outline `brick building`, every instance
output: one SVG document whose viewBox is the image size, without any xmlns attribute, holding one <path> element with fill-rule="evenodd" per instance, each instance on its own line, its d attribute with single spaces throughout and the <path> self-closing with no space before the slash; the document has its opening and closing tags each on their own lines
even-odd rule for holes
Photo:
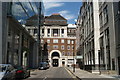
<svg viewBox="0 0 120 80">
<path fill-rule="evenodd" d="M 59 14 L 53 14 L 49 16 L 46 16 L 45 18 L 45 22 L 43 27 L 41 27 L 41 36 L 42 36 L 41 40 L 41 44 L 44 45 L 46 43 L 47 43 L 48 57 L 48 59 L 46 59 L 46 56 L 43 56 L 43 60 L 45 60 L 49 62 L 51 66 L 59 66 L 57 67 L 64 66 L 70 66 L 74 63 L 75 65 L 76 61 L 75 59 L 76 51 L 76 30 L 75 25 L 71 25 L 73 24 L 69 25 L 67 24 L 67 20 Z M 41 55 L 47 54 L 43 52 L 43 54 Z"/>
</svg>

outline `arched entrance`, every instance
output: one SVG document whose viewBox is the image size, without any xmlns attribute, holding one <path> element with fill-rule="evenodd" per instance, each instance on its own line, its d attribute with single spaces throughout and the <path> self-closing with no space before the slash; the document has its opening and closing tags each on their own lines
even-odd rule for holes
<svg viewBox="0 0 120 80">
<path fill-rule="evenodd" d="M 53 52 L 51 56 L 52 60 L 52 66 L 54 67 L 58 67 L 59 65 L 59 60 L 60 56 L 58 52 Z"/>
<path fill-rule="evenodd" d="M 62 63 L 61 62 L 61 52 L 58 50 L 52 50 L 49 55 L 50 65 L 50 66 L 55 67 L 60 67 Z"/>
</svg>

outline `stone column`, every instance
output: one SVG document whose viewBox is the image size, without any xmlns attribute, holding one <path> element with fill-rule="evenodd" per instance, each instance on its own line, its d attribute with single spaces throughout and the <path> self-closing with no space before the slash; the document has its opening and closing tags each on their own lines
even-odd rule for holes
<svg viewBox="0 0 120 80">
<path fill-rule="evenodd" d="M 61 36 L 61 27 L 60 29 L 60 38 Z"/>
<path fill-rule="evenodd" d="M 52 36 L 52 32 L 51 34 L 52 29 L 50 27 L 50 37 Z"/>
<path fill-rule="evenodd" d="M 99 63 L 99 59 L 98 55 L 99 57 L 98 53 L 100 49 L 99 41 L 100 35 L 100 30 L 99 32 L 100 27 L 99 22 L 99 7 L 98 0 L 97 1 L 95 0 L 95 2 L 93 2 L 93 12 L 94 16 L 93 14 L 94 18 L 94 47 L 95 61 L 95 68 L 96 72 L 99 72 L 99 65 L 98 67 Z"/>
<path fill-rule="evenodd" d="M 47 32 L 47 28 L 45 26 L 44 31 L 44 35 L 46 38 L 48 33 Z"/>
</svg>

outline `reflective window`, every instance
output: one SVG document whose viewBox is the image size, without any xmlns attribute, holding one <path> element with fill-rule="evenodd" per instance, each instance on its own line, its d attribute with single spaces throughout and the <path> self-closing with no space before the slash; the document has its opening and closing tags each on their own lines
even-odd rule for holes
<svg viewBox="0 0 120 80">
<path fill-rule="evenodd" d="M 31 20 L 32 22 L 33 23 L 37 25 L 38 25 L 37 22 L 38 24 L 39 15 L 37 14 L 40 14 L 41 18 L 41 22 L 40 22 L 41 24 L 44 20 L 43 21 L 44 13 L 43 9 L 44 10 L 43 4 L 42 2 L 40 6 L 40 2 L 30 2 L 27 0 L 25 1 L 27 2 L 23 2 L 20 0 L 19 1 L 13 2 L 11 3 L 13 4 L 9 4 L 12 6 L 10 6 L 12 11 L 11 12 L 12 16 L 22 24 L 26 24 L 27 22 L 27 20 Z M 41 7 L 41 11 L 40 12 L 39 7 Z M 10 13 L 10 12 L 11 11 L 7 12 Z"/>
</svg>

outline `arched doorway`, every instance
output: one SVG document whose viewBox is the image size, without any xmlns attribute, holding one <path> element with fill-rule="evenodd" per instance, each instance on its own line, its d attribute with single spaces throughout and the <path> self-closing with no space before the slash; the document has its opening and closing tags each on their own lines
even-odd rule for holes
<svg viewBox="0 0 120 80">
<path fill-rule="evenodd" d="M 58 52 L 53 52 L 51 56 L 52 60 L 52 66 L 54 67 L 58 67 L 59 65 L 59 60 L 60 56 Z"/>
<path fill-rule="evenodd" d="M 58 50 L 52 50 L 49 54 L 48 59 L 49 57 L 49 63 L 51 67 L 61 67 L 62 63 L 61 60 L 61 56 L 62 56 L 60 51 Z M 54 64 L 56 65 L 53 65 Z"/>
</svg>

